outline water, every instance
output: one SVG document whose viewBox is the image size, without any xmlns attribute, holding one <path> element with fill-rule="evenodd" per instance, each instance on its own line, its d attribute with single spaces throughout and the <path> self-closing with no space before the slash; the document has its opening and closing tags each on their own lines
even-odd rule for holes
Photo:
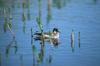
<svg viewBox="0 0 100 66">
<path fill-rule="evenodd" d="M 4 20 L 4 16 L 1 12 L 0 15 L 0 58 L 0 65 L 3 66 L 28 66 L 26 65 L 35 66 L 98 66 L 100 65 L 99 60 L 100 62 L 100 40 L 99 42 L 100 36 L 100 22 L 99 24 L 100 18 L 100 5 L 99 7 L 100 1 L 98 0 L 86 0 L 82 1 L 78 0 L 59 0 L 60 2 L 60 4 L 55 4 L 53 0 L 52 1 L 52 5 L 48 6 L 50 7 L 49 12 L 48 12 L 47 7 L 47 0 L 42 0 L 41 7 L 41 19 L 43 26 L 43 30 L 46 31 L 52 30 L 55 26 L 56 27 L 60 30 L 60 37 L 58 46 L 55 46 L 47 42 L 45 42 L 45 46 L 40 45 L 40 41 L 37 41 L 31 40 L 31 27 L 33 31 L 33 33 L 39 31 L 38 26 L 35 18 L 39 16 L 38 12 L 39 9 L 38 4 L 38 0 L 30 0 L 30 4 L 28 7 L 22 8 L 22 3 L 24 0 L 22 1 L 16 0 L 16 2 L 14 2 L 14 6 L 11 9 L 11 13 L 13 18 L 12 21 L 12 30 L 15 34 L 15 38 L 11 37 L 13 36 L 7 27 L 7 32 L 5 33 L 3 29 Z M 71 35 L 73 29 L 74 39 L 74 44 L 73 42 L 71 46 Z M 50 16 L 50 20 L 48 22 L 47 17 L 47 12 Z M 8 5 L 11 6 L 12 2 Z M 8 7 L 6 6 L 3 6 L 0 8 L 4 7 Z M 80 35 L 79 37 L 79 33 L 80 31 Z"/>
</svg>

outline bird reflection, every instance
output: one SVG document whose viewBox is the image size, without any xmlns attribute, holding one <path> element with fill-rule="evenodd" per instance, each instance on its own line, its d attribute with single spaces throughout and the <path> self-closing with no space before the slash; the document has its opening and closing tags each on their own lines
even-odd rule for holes
<svg viewBox="0 0 100 66">
<path fill-rule="evenodd" d="M 57 39 L 52 39 L 47 41 L 51 43 L 49 44 L 53 44 L 55 47 L 59 45 L 59 39 L 55 38 Z"/>
</svg>

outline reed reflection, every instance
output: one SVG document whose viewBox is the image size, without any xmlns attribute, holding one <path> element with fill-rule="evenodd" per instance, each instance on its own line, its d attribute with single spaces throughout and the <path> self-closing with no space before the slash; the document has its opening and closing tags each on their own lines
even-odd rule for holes
<svg viewBox="0 0 100 66">
<path fill-rule="evenodd" d="M 15 37 L 15 34 L 12 30 L 12 18 L 13 20 L 12 15 L 11 9 L 12 10 L 11 8 L 5 8 L 3 9 L 4 17 L 4 23 L 3 28 L 5 33 L 8 29 L 10 31 L 12 36 Z"/>
<path fill-rule="evenodd" d="M 32 54 L 33 58 L 33 66 L 36 66 L 37 65 L 38 53 L 37 47 L 35 46 L 33 38 L 33 29 L 31 27 L 31 42 L 32 50 L 33 56 Z"/>
<path fill-rule="evenodd" d="M 51 54 L 49 54 L 47 59 L 46 60 L 46 61 L 48 65 L 48 66 L 52 66 L 51 65 L 53 58 Z"/>
<path fill-rule="evenodd" d="M 53 0 L 54 6 L 56 6 L 59 10 L 61 7 L 61 0 Z"/>
<path fill-rule="evenodd" d="M 31 19 L 30 10 L 30 0 L 27 0 L 27 19 L 30 20 Z"/>
<path fill-rule="evenodd" d="M 26 9 L 28 6 L 27 7 L 27 2 L 28 1 L 24 0 L 22 2 L 22 8 L 23 12 L 22 13 L 22 17 L 23 27 L 23 31 L 25 34 L 26 30 L 26 17 L 27 17 L 26 13 Z"/>
<path fill-rule="evenodd" d="M 30 9 L 28 6 L 27 13 L 27 19 L 30 20 L 31 20 Z"/>
<path fill-rule="evenodd" d="M 9 57 L 10 49 L 13 48 L 14 48 L 15 55 L 17 53 L 18 49 L 17 41 L 16 40 L 14 36 L 12 40 L 7 46 L 6 49 L 6 57 Z"/>
<path fill-rule="evenodd" d="M 25 23 L 26 17 L 24 11 L 22 15 L 23 27 L 23 31 L 25 34 L 26 25 L 26 21 Z"/>
<path fill-rule="evenodd" d="M 75 33 L 74 30 L 72 29 L 72 32 L 71 32 L 71 48 L 72 48 L 72 52 L 74 52 L 75 51 L 75 46 L 76 45 L 75 42 L 77 41 L 78 43 L 77 43 L 79 48 L 81 47 L 81 43 L 80 43 L 80 32 L 79 31 L 75 38 Z M 78 39 L 77 38 L 78 38 Z M 77 39 L 77 40 L 76 39 Z"/>
<path fill-rule="evenodd" d="M 71 1 L 69 0 L 52 0 L 53 2 L 53 6 L 58 8 L 59 9 L 60 9 L 65 6 L 67 6 L 65 5 Z"/>
<path fill-rule="evenodd" d="M 48 5 L 47 10 L 47 23 L 49 23 L 52 17 L 51 12 L 51 8 L 52 4 L 51 0 L 48 0 L 48 4 L 47 7 Z"/>
<path fill-rule="evenodd" d="M 74 35 L 74 30 L 72 28 L 71 37 L 71 44 L 72 52 L 74 52 L 74 38 L 75 40 Z"/>
<path fill-rule="evenodd" d="M 42 15 L 42 10 L 41 6 L 42 6 L 41 0 L 38 0 L 38 9 L 39 7 L 38 12 L 38 16 L 36 17 L 36 21 L 40 32 L 42 33 L 44 31 L 42 30 L 43 28 L 41 17 Z"/>
<path fill-rule="evenodd" d="M 44 56 L 44 45 L 42 40 L 40 43 L 40 50 L 38 52 L 37 49 L 34 43 L 33 42 L 33 38 L 32 34 L 31 34 L 31 42 L 33 55 L 33 66 L 36 65 L 37 65 L 43 62 Z M 32 33 L 33 33 L 32 30 L 31 28 L 31 33 Z"/>
<path fill-rule="evenodd" d="M 21 5 L 20 0 L 18 0 L 17 3 L 17 7 L 20 8 L 21 6 L 20 7 L 20 3 Z"/>
<path fill-rule="evenodd" d="M 38 52 L 36 47 L 33 43 L 32 48 L 33 56 L 32 54 L 33 58 L 33 66 L 36 66 L 36 60 L 38 57 Z"/>
<path fill-rule="evenodd" d="M 96 4 L 98 0 L 93 0 L 94 4 Z"/>
<path fill-rule="evenodd" d="M 78 45 L 80 49 L 80 32 L 78 32 Z"/>
<path fill-rule="evenodd" d="M 38 63 L 42 63 L 44 59 L 44 52 L 45 48 L 44 47 L 44 43 L 43 45 L 41 41 L 40 46 L 41 46 L 40 51 L 38 54 L 38 57 L 37 61 Z"/>
<path fill-rule="evenodd" d="M 2 57 L 1 50 L 0 52 L 0 66 L 1 66 L 1 63 Z"/>
<path fill-rule="evenodd" d="M 20 66 L 24 66 L 23 61 L 23 55 L 20 55 L 20 63 L 21 61 Z"/>
</svg>

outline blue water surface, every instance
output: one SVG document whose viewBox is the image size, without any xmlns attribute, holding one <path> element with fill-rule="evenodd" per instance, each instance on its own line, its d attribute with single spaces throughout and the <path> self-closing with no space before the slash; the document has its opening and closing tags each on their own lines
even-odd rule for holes
<svg viewBox="0 0 100 66">
<path fill-rule="evenodd" d="M 3 29 L 4 19 L 3 15 L 0 15 L 0 50 L 1 56 L 0 54 L 1 60 L 1 66 L 99 66 L 100 64 L 100 1 L 98 0 L 94 1 L 96 0 L 69 0 L 61 0 L 61 8 L 57 8 L 54 4 L 53 6 L 53 0 L 52 0 L 51 9 L 51 19 L 49 23 L 47 21 L 47 0 L 41 0 L 41 10 L 42 14 L 41 15 L 41 19 L 43 26 L 43 30 L 47 32 L 47 31 L 51 30 L 56 27 L 57 28 L 60 30 L 60 36 L 59 40 L 60 44 L 56 47 L 51 44 L 47 42 L 45 42 L 45 44 L 44 48 L 41 49 L 41 45 L 39 41 L 34 41 L 33 39 L 33 45 L 35 46 L 35 50 L 33 51 L 32 52 L 31 37 L 31 28 L 33 29 L 33 33 L 39 30 L 38 27 L 36 20 L 36 18 L 38 15 L 38 0 L 30 0 L 30 5 L 29 12 L 28 9 L 26 9 L 24 11 L 26 19 L 25 22 L 25 26 L 24 23 L 22 20 L 23 9 L 22 8 L 21 1 L 18 9 L 18 4 L 16 4 L 20 1 L 18 0 L 15 2 L 15 6 L 12 10 L 12 18 L 13 16 L 12 25 L 12 30 L 15 34 L 15 39 L 12 38 L 12 35 L 8 29 L 6 33 L 5 33 Z M 6 57 L 7 46 L 10 44 L 14 44 L 14 42 L 17 42 L 17 51 L 15 54 L 15 48 L 13 47 L 10 48 L 8 55 L 8 57 Z M 74 42 L 74 48 L 71 48 L 71 33 L 73 29 L 74 31 Z M 39 63 L 37 61 L 37 57 L 39 53 L 41 53 L 44 55 L 42 56 L 43 60 Z M 80 31 L 80 48 L 79 46 L 78 35 Z M 30 19 L 29 21 L 27 15 L 28 11 L 30 14 Z M 51 62 L 49 62 L 50 58 L 51 56 Z M 65 2 L 65 5 L 63 5 L 63 2 Z"/>
</svg>

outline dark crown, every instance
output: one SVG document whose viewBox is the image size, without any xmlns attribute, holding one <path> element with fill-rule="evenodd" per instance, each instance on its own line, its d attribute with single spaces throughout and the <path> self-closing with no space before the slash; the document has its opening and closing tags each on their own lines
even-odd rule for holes
<svg viewBox="0 0 100 66">
<path fill-rule="evenodd" d="M 57 28 L 54 28 L 53 31 L 54 33 L 54 31 L 59 32 Z"/>
</svg>

